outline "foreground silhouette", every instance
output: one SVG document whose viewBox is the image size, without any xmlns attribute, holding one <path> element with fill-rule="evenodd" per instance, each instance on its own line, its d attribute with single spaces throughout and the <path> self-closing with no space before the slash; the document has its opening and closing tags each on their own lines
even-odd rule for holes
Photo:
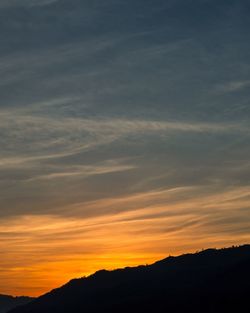
<svg viewBox="0 0 250 313">
<path fill-rule="evenodd" d="M 14 309 L 10 313 L 76 313 L 80 312 L 97 313 L 117 313 L 168 312 L 172 313 L 187 312 L 207 313 L 250 312 L 250 303 L 249 299 L 250 289 L 250 244 L 240 247 L 217 250 L 211 249 L 194 254 L 188 254 L 177 257 L 170 257 L 152 265 L 109 271 L 102 270 L 86 278 L 72 280 L 68 284 L 41 297 L 22 307 Z"/>
<path fill-rule="evenodd" d="M 0 295 L 0 313 L 5 313 L 11 309 L 16 307 L 22 305 L 26 304 L 32 301 L 33 299 L 34 298 L 26 297 L 14 297 L 6 295 Z"/>
</svg>

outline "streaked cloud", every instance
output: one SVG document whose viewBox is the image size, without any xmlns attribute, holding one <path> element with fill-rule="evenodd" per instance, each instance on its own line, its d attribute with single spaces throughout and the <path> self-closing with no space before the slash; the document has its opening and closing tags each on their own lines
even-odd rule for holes
<svg viewBox="0 0 250 313">
<path fill-rule="evenodd" d="M 39 0 L 41 1 L 35 0 L 21 0 L 23 1 L 17 0 L 1 0 L 0 3 L 0 8 L 17 7 L 28 6 L 42 6 L 51 4 L 58 1 L 60 0 Z"/>
<path fill-rule="evenodd" d="M 221 92 L 227 93 L 241 91 L 241 90 L 246 88 L 250 86 L 250 80 L 244 80 L 240 81 L 232 81 L 224 84 L 218 87 L 217 89 Z"/>
<path fill-rule="evenodd" d="M 15 114 L 15 111 L 10 114 L 0 113 L 1 127 L 3 152 L 10 158 L 3 156 L 0 164 L 7 166 L 9 159 L 9 164 L 14 164 L 32 161 L 32 158 L 35 160 L 50 158 L 56 158 L 76 153 L 85 150 L 92 149 L 97 146 L 110 143 L 125 136 L 155 133 L 160 133 L 170 135 L 174 132 L 207 133 L 222 133 L 224 132 L 249 133 L 249 127 L 243 124 L 225 123 L 209 123 L 161 121 L 132 119 L 102 118 L 97 119 L 81 118 L 74 118 L 60 117 L 56 120 L 53 118 L 40 116 Z M 21 155 L 19 161 L 16 155 L 17 150 Z M 33 152 L 36 154 L 32 157 Z M 16 154 L 14 158 L 12 154 Z"/>
</svg>

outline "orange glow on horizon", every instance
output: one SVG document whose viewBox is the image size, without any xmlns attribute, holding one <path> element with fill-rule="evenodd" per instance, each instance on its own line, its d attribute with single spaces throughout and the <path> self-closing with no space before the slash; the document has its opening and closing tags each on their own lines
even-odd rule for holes
<svg viewBox="0 0 250 313">
<path fill-rule="evenodd" d="M 38 296 L 67 282 L 71 279 L 89 275 L 100 269 L 112 269 L 143 264 L 150 264 L 169 255 L 176 255 L 211 247 L 222 247 L 250 242 L 250 235 L 237 229 L 233 232 L 229 225 L 222 221 L 226 211 L 232 218 L 240 213 L 235 210 L 239 206 L 244 209 L 248 205 L 249 190 L 243 189 L 227 191 L 223 194 L 201 195 L 194 197 L 187 197 L 183 201 L 183 194 L 191 191 L 181 188 L 168 191 L 162 191 L 140 194 L 121 199 L 110 199 L 88 204 L 90 208 L 96 212 L 99 208 L 114 207 L 114 211 L 108 214 L 85 217 L 79 215 L 74 217 L 44 216 L 26 216 L 7 218 L 1 223 L 0 230 L 1 235 L 0 248 L 1 252 L 0 267 L 0 278 L 1 282 L 0 293 L 4 294 Z M 81 205 L 74 208 L 76 212 L 81 210 Z M 244 216 L 242 216 L 241 227 L 244 227 Z M 122 210 L 123 205 L 127 210 Z"/>
</svg>

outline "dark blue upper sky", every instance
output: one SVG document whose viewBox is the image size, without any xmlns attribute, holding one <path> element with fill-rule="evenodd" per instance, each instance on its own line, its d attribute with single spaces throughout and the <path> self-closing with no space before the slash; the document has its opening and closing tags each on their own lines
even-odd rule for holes
<svg viewBox="0 0 250 313">
<path fill-rule="evenodd" d="M 215 181 L 223 187 L 250 183 L 244 167 L 248 167 L 250 106 L 249 101 L 250 79 L 249 14 L 250 5 L 248 1 L 179 0 L 167 1 L 95 1 L 68 1 L 16 1 L 0 1 L 1 75 L 0 95 L 1 162 L 2 205 L 9 204 L 4 214 L 27 211 L 43 213 L 43 209 L 37 209 L 33 202 L 48 201 L 52 210 L 58 200 L 51 192 L 55 189 L 60 194 L 61 190 L 55 183 L 49 192 L 43 185 L 45 179 L 57 179 L 57 175 L 70 172 L 72 166 L 97 166 L 111 162 L 133 167 L 133 170 L 92 176 L 85 179 L 86 195 L 76 196 L 85 199 L 162 188 L 196 184 L 213 185 Z M 71 184 L 81 189 L 81 176 L 73 173 L 71 181 L 62 183 L 64 188 Z M 104 180 L 113 187 L 107 191 L 103 185 Z M 72 198 L 64 200 L 71 203 L 76 195 Z M 151 176 L 150 183 L 145 182 Z"/>
</svg>

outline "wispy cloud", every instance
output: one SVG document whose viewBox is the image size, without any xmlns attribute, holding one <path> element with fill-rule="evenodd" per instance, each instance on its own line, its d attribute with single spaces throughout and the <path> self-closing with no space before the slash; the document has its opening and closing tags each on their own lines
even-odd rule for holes
<svg viewBox="0 0 250 313">
<path fill-rule="evenodd" d="M 1 0 L 0 3 L 0 8 L 14 7 L 31 6 L 42 6 L 51 4 L 58 1 L 60 0 L 39 0 L 41 1 L 35 0 L 21 0 L 23 1 L 17 0 Z"/>
<path fill-rule="evenodd" d="M 236 81 L 231 81 L 218 86 L 217 89 L 218 92 L 225 93 L 237 92 L 242 90 L 250 86 L 250 80 L 240 80 Z"/>
<path fill-rule="evenodd" d="M 136 119 L 132 120 L 112 118 L 101 118 L 97 119 L 85 118 L 75 118 L 59 117 L 56 121 L 54 118 L 32 115 L 25 115 L 17 114 L 13 111 L 12 113 L 0 113 L 1 126 L 0 127 L 2 135 L 1 140 L 1 144 L 3 148 L 0 163 L 4 166 L 18 165 L 27 162 L 60 157 L 75 154 L 81 151 L 91 149 L 99 145 L 108 144 L 116 140 L 126 136 L 141 135 L 149 135 L 152 133 L 160 133 L 170 135 L 174 132 L 193 133 L 213 133 L 236 132 L 249 132 L 247 125 L 240 124 L 216 123 L 182 122 L 142 120 Z M 18 158 L 17 154 L 21 155 Z"/>
<path fill-rule="evenodd" d="M 56 170 L 55 172 L 56 168 L 51 169 L 49 173 L 37 176 L 33 176 L 32 178 L 28 179 L 28 181 L 47 180 L 60 179 L 67 178 L 71 178 L 76 176 L 80 176 L 85 178 L 88 177 L 97 175 L 101 175 L 111 173 L 115 173 L 134 169 L 136 167 L 133 165 L 123 164 L 118 161 L 120 160 L 110 160 L 108 161 L 101 163 L 103 164 L 76 166 L 69 166 L 57 167 L 57 172 Z"/>
</svg>

